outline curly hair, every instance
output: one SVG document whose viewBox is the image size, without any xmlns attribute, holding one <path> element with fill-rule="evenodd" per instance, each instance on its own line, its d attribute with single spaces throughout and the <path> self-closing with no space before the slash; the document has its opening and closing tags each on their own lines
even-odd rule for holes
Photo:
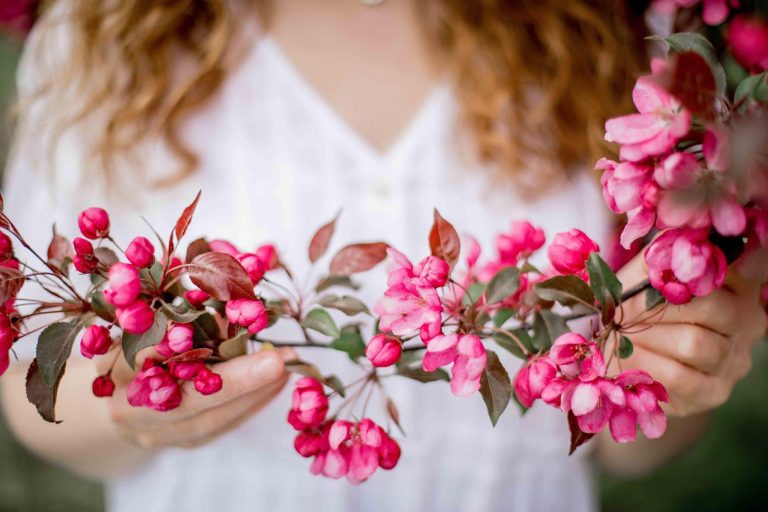
<svg viewBox="0 0 768 512">
<path fill-rule="evenodd" d="M 468 133 L 475 158 L 531 191 L 540 190 L 586 164 L 591 164 L 602 147 L 603 120 L 628 107 L 629 89 L 640 63 L 638 2 L 621 3 L 614 0 L 426 0 L 419 4 L 425 14 L 425 31 L 451 75 L 461 117 L 460 129 Z M 105 122 L 94 151 L 104 159 L 106 173 L 118 154 L 129 153 L 138 141 L 159 133 L 180 161 L 179 171 L 166 183 L 180 180 L 196 170 L 195 148 L 186 147 L 178 132 L 181 121 L 218 91 L 231 66 L 237 23 L 232 0 L 148 0 L 118 1 L 66 0 L 74 40 L 62 73 L 56 74 L 55 81 L 75 83 L 83 77 L 99 77 L 88 81 L 88 92 L 64 125 L 69 125 L 98 111 Z M 266 18 L 268 12 L 267 0 L 242 0 L 243 6 Z M 58 82 L 46 86 L 47 93 L 58 91 Z M 178 72 L 178 61 L 186 62 L 183 73 Z M 47 8 L 59 0 L 48 0 Z"/>
</svg>

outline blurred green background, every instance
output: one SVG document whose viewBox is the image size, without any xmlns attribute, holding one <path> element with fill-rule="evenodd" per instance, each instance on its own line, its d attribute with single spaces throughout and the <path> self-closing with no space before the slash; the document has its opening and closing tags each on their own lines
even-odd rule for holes
<svg viewBox="0 0 768 512">
<path fill-rule="evenodd" d="M 603 509 L 609 512 L 648 511 L 660 512 L 709 511 L 768 511 L 768 344 L 760 343 L 756 350 L 753 370 L 749 377 L 738 385 L 730 401 L 715 413 L 708 434 L 694 449 L 653 474 L 634 481 L 624 481 L 600 474 L 601 501 Z M 18 512 L 103 511 L 103 492 L 98 484 L 85 481 L 38 459 L 16 443 L 2 419 L 0 423 L 0 512 L 11 511 Z M 13 100 L 13 75 L 18 56 L 19 43 L 0 36 L 0 112 L 6 112 Z M 0 170 L 6 158 L 12 122 L 5 116 L 0 127 Z"/>
</svg>

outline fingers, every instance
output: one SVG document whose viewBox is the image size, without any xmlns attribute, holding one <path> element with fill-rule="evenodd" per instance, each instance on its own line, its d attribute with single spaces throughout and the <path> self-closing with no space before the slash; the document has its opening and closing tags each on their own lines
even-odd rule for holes
<svg viewBox="0 0 768 512">
<path fill-rule="evenodd" d="M 658 355 L 665 356 L 694 369 L 707 374 L 719 374 L 725 372 L 725 364 L 733 349 L 735 343 L 728 338 L 712 331 L 692 325 L 678 324 L 658 324 L 646 330 L 629 336 L 635 346 L 644 348 Z M 636 329 L 643 329 L 642 325 Z"/>
</svg>

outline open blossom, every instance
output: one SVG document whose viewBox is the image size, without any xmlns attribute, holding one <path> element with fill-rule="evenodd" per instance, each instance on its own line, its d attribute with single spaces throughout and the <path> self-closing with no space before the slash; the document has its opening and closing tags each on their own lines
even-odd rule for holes
<svg viewBox="0 0 768 512">
<path fill-rule="evenodd" d="M 133 239 L 128 246 L 125 252 L 127 259 L 134 265 L 139 268 L 146 268 L 151 266 L 154 261 L 154 253 L 155 249 L 152 243 L 147 238 L 139 236 Z"/>
<path fill-rule="evenodd" d="M 526 258 L 542 247 L 545 241 L 545 236 L 543 230 L 534 226 L 529 221 L 515 221 L 508 232 L 500 234 L 496 240 L 496 248 L 498 252 L 499 259 L 503 265 L 515 265 L 521 257 Z"/>
<path fill-rule="evenodd" d="M 101 375 L 94 380 L 92 384 L 92 392 L 94 396 L 99 397 L 109 397 L 113 395 L 115 388 L 115 384 L 109 375 Z"/>
<path fill-rule="evenodd" d="M 733 236 L 741 234 L 746 226 L 746 217 L 744 209 L 737 199 L 736 186 L 725 172 L 728 168 L 727 142 L 724 134 L 710 130 L 705 135 L 702 147 L 706 165 L 702 165 L 694 156 L 688 153 L 675 152 L 665 158 L 655 169 L 654 178 L 662 188 L 659 198 L 658 207 L 659 222 L 665 227 L 675 227 L 708 228 L 712 226 L 723 236 Z"/>
<path fill-rule="evenodd" d="M 523 406 L 527 408 L 531 407 L 534 401 L 542 396 L 541 394 L 545 387 L 555 378 L 557 370 L 554 364 L 545 356 L 531 358 L 520 370 L 514 380 L 514 386 L 515 394 L 518 400 Z"/>
<path fill-rule="evenodd" d="M 86 238 L 91 239 L 106 238 L 109 234 L 110 223 L 108 214 L 104 209 L 96 207 L 92 207 L 81 212 L 78 218 L 78 226 L 81 232 Z"/>
<path fill-rule="evenodd" d="M 621 443 L 636 440 L 636 425 L 639 425 L 644 435 L 650 439 L 660 438 L 666 430 L 666 417 L 658 402 L 668 402 L 668 393 L 662 384 L 653 380 L 647 372 L 635 369 L 623 372 L 615 377 L 615 383 L 623 389 L 626 397 L 626 404 L 624 408 L 617 408 L 613 413 L 610 419 L 610 431 L 612 436 L 616 441 Z"/>
<path fill-rule="evenodd" d="M 738 7 L 741 0 L 654 0 L 651 6 L 657 12 L 674 15 L 679 8 L 690 8 L 702 3 L 702 20 L 709 25 L 718 25 L 724 22 L 727 18 L 731 7 Z"/>
<path fill-rule="evenodd" d="M 222 377 L 218 374 L 206 368 L 199 371 L 194 381 L 194 386 L 196 391 L 203 395 L 209 395 L 214 394 L 221 390 L 223 383 Z"/>
<path fill-rule="evenodd" d="M 438 368 L 452 363 L 450 389 L 455 396 L 469 396 L 479 390 L 481 377 L 486 363 L 486 351 L 481 339 L 474 335 L 447 334 L 438 336 L 429 341 L 427 345 L 427 350 L 422 361 L 423 369 L 428 372 L 434 371 Z"/>
<path fill-rule="evenodd" d="M 144 361 L 142 369 L 127 386 L 126 393 L 129 404 L 136 407 L 142 406 L 159 411 L 167 411 L 178 407 L 182 399 L 181 389 L 177 381 L 168 370 L 159 365 L 157 361 L 149 358 Z"/>
<path fill-rule="evenodd" d="M 768 69 L 768 22 L 756 17 L 736 16 L 729 25 L 727 36 L 734 58 L 743 66 L 754 73 L 759 73 Z"/>
<path fill-rule="evenodd" d="M 90 359 L 95 355 L 101 355 L 106 354 L 112 344 L 112 340 L 109 331 L 106 327 L 99 325 L 90 325 L 85 331 L 80 344 L 80 349 L 83 356 Z"/>
<path fill-rule="evenodd" d="M 176 353 L 183 353 L 193 349 L 193 338 L 194 332 L 191 324 L 174 324 L 167 330 L 166 337 L 169 348 Z"/>
<path fill-rule="evenodd" d="M 673 95 L 647 77 L 641 77 L 636 83 L 633 93 L 633 101 L 639 113 L 619 117 L 608 120 L 605 125 L 607 141 L 621 144 L 620 155 L 622 160 L 637 162 L 651 156 L 662 155 L 673 149 L 675 143 L 688 133 L 691 123 L 691 115 Z"/>
<path fill-rule="evenodd" d="M 627 402 L 623 389 L 610 379 L 601 377 L 588 382 L 572 382 L 565 390 L 561 398 L 561 409 L 565 412 L 571 411 L 576 417 L 580 429 L 587 433 L 598 433 L 604 428 L 616 410 L 623 408 Z"/>
<path fill-rule="evenodd" d="M 561 274 L 576 274 L 583 278 L 587 278 L 586 262 L 592 252 L 599 252 L 599 245 L 591 239 L 584 233 L 576 228 L 569 231 L 556 234 L 547 250 L 547 254 L 554 270 Z"/>
<path fill-rule="evenodd" d="M 307 377 L 303 377 L 297 381 L 293 392 L 291 408 L 288 415 L 288 422 L 297 430 L 302 430 L 317 427 L 325 420 L 328 409 L 328 401 L 322 384 L 317 380 Z"/>
<path fill-rule="evenodd" d="M 727 270 L 726 259 L 721 249 L 708 241 L 708 230 L 672 229 L 666 231 L 652 241 L 644 253 L 651 285 L 658 290 L 671 304 L 685 304 L 694 296 L 705 296 L 723 285 Z"/>
<path fill-rule="evenodd" d="M 427 341 L 440 334 L 442 327 L 442 305 L 439 295 L 433 286 L 423 278 L 404 278 L 399 282 L 389 287 L 374 309 L 380 316 L 379 326 L 382 331 L 390 332 L 397 336 L 406 336 L 419 331 L 422 341 Z"/>
<path fill-rule="evenodd" d="M 268 315 L 262 302 L 257 299 L 235 299 L 227 302 L 225 310 L 227 320 L 231 323 L 245 327 L 250 334 L 256 334 L 267 326 L 268 320 Z"/>
<path fill-rule="evenodd" d="M 402 353 L 402 344 L 400 340 L 392 336 L 384 334 L 377 334 L 370 339 L 366 347 L 366 356 L 375 367 L 387 367 L 392 365 L 400 360 Z"/>
<path fill-rule="evenodd" d="M 147 303 L 137 300 L 126 307 L 118 307 L 115 314 L 119 324 L 127 332 L 133 334 L 140 334 L 146 332 L 152 325 L 154 321 L 154 313 Z"/>
<path fill-rule="evenodd" d="M 89 274 L 95 271 L 98 265 L 98 260 L 95 255 L 93 246 L 90 241 L 80 237 L 76 237 L 73 242 L 73 245 L 75 252 L 73 259 L 73 264 L 78 271 L 84 274 Z"/>
<path fill-rule="evenodd" d="M 388 285 L 393 286 L 401 283 L 403 280 L 413 278 L 420 278 L 434 288 L 438 288 L 444 286 L 448 279 L 448 275 L 450 270 L 448 264 L 440 258 L 433 256 L 425 257 L 418 265 L 414 266 L 406 256 L 393 248 L 387 248 L 387 253 L 393 264 L 388 273 Z"/>
<path fill-rule="evenodd" d="M 555 340 L 549 352 L 549 360 L 559 368 L 563 375 L 569 378 L 577 377 L 583 381 L 590 381 L 605 375 L 606 367 L 603 355 L 596 343 L 588 340 L 578 333 L 570 332 L 561 335 Z"/>
<path fill-rule="evenodd" d="M 141 290 L 141 283 L 139 274 L 135 267 L 129 264 L 123 263 L 115 263 L 110 269 L 109 274 L 108 285 L 104 290 L 104 297 L 110 303 L 118 307 L 122 307 L 127 306 L 135 301 L 139 295 Z"/>
</svg>

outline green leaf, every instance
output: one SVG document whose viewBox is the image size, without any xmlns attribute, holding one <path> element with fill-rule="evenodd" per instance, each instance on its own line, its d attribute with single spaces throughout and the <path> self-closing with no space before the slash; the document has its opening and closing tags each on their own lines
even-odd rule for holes
<svg viewBox="0 0 768 512">
<path fill-rule="evenodd" d="M 209 313 L 205 313 L 192 322 L 194 331 L 194 342 L 195 346 L 212 346 L 221 339 L 221 337 L 219 325 L 215 318 Z"/>
<path fill-rule="evenodd" d="M 590 286 L 601 306 L 607 306 L 609 303 L 615 305 L 620 303 L 622 292 L 622 286 L 615 274 L 608 265 L 597 253 L 593 252 L 589 257 L 586 264 L 590 280 Z"/>
<path fill-rule="evenodd" d="M 135 368 L 135 363 L 136 355 L 143 349 L 159 344 L 165 335 L 168 318 L 160 311 L 156 311 L 152 326 L 147 331 L 141 334 L 136 334 L 124 333 L 122 340 L 122 345 L 125 358 L 131 368 Z"/>
<path fill-rule="evenodd" d="M 440 381 L 450 382 L 450 375 L 444 370 L 439 368 L 432 372 L 427 372 L 420 367 L 398 367 L 397 370 L 398 375 L 423 383 L 426 383 Z"/>
<path fill-rule="evenodd" d="M 645 305 L 647 311 L 665 302 L 665 298 L 659 291 L 654 288 L 648 288 L 645 293 Z"/>
<path fill-rule="evenodd" d="M 726 73 L 718 57 L 715 49 L 710 41 L 700 34 L 691 32 L 681 32 L 672 34 L 666 37 L 654 36 L 649 37 L 649 39 L 661 41 L 665 42 L 671 51 L 678 53 L 688 52 L 688 51 L 697 53 L 705 60 L 710 67 L 716 83 L 718 93 L 723 96 L 726 92 L 727 82 Z"/>
<path fill-rule="evenodd" d="M 315 308 L 309 312 L 301 322 L 302 326 L 308 329 L 314 330 L 328 336 L 336 338 L 340 336 L 340 331 L 333 319 L 327 311 L 319 308 Z"/>
<path fill-rule="evenodd" d="M 493 304 L 503 300 L 516 292 L 519 286 L 519 269 L 512 266 L 501 269 L 489 282 L 486 291 L 486 304 Z"/>
<path fill-rule="evenodd" d="M 101 318 L 109 322 L 115 321 L 115 307 L 106 301 L 102 291 L 94 291 L 91 296 L 91 303 L 90 303 L 92 311 Z"/>
<path fill-rule="evenodd" d="M 330 347 L 347 353 L 351 360 L 354 361 L 365 356 L 365 343 L 357 326 L 353 325 L 344 327 L 338 337 L 330 343 Z"/>
<path fill-rule="evenodd" d="M 59 384 L 65 372 L 66 366 L 66 361 L 62 367 L 53 385 L 49 385 L 44 379 L 39 367 L 37 359 L 33 359 L 26 376 L 26 393 L 28 401 L 35 406 L 40 416 L 46 421 L 52 423 L 61 423 L 55 419 L 55 407 Z"/>
<path fill-rule="evenodd" d="M 331 287 L 337 286 L 355 290 L 359 289 L 359 285 L 354 282 L 349 276 L 329 276 L 320 280 L 315 289 L 316 292 L 319 293 Z"/>
<path fill-rule="evenodd" d="M 472 283 L 467 289 L 465 293 L 462 298 L 462 304 L 468 307 L 473 306 L 478 300 L 483 293 L 486 287 L 485 283 Z"/>
<path fill-rule="evenodd" d="M 736 88 L 734 99 L 735 103 L 745 102 L 748 100 L 754 100 L 762 102 L 768 102 L 768 71 L 760 74 L 748 76 L 742 80 Z"/>
<path fill-rule="evenodd" d="M 139 272 L 140 278 L 146 282 L 159 286 L 161 282 L 163 274 L 163 267 L 159 262 L 155 262 L 149 269 L 145 268 Z"/>
<path fill-rule="evenodd" d="M 535 314 L 534 321 L 534 327 L 533 344 L 537 351 L 542 352 L 549 350 L 555 340 L 563 334 L 570 331 L 564 319 L 558 315 L 548 310 L 543 310 Z"/>
<path fill-rule="evenodd" d="M 218 347 L 219 356 L 227 360 L 247 354 L 247 346 L 248 334 L 244 332 L 222 342 Z"/>
<path fill-rule="evenodd" d="M 497 327 L 502 327 L 506 321 L 512 317 L 515 313 L 514 309 L 506 308 L 500 308 L 494 316 L 493 319 L 494 325 Z"/>
<path fill-rule="evenodd" d="M 633 351 L 633 345 L 630 339 L 622 335 L 619 342 L 619 359 L 625 359 L 632 355 Z"/>
<path fill-rule="evenodd" d="M 486 367 L 481 377 L 480 386 L 480 393 L 486 405 L 491 422 L 494 427 L 497 423 L 499 418 L 506 408 L 512 398 L 513 392 L 512 384 L 509 376 L 506 370 L 501 363 L 496 353 L 490 350 L 486 350 Z"/>
<path fill-rule="evenodd" d="M 494 341 L 500 346 L 517 357 L 523 359 L 527 358 L 527 354 L 519 347 L 518 340 L 525 348 L 529 354 L 536 353 L 537 351 L 529 334 L 524 329 L 513 329 L 506 332 L 496 332 L 493 336 Z"/>
<path fill-rule="evenodd" d="M 336 309 L 349 316 L 353 316 L 362 313 L 369 313 L 367 306 L 357 298 L 346 295 L 340 296 L 332 294 L 322 296 L 317 302 L 324 307 Z"/>
<path fill-rule="evenodd" d="M 564 276 L 556 276 L 534 285 L 534 290 L 538 296 L 544 300 L 557 302 L 564 306 L 568 307 L 575 311 L 583 312 L 596 311 L 594 304 L 596 299 L 589 285 L 579 277 L 571 275 Z"/>
<path fill-rule="evenodd" d="M 202 315 L 207 312 L 204 310 L 199 310 L 190 308 L 185 305 L 174 305 L 163 302 L 161 302 L 161 309 L 167 318 L 177 323 L 191 323 Z"/>
<path fill-rule="evenodd" d="M 54 386 L 59 378 L 66 361 L 70 356 L 75 339 L 83 327 L 83 320 L 77 319 L 69 322 L 60 322 L 49 325 L 42 332 L 39 337 L 36 349 L 36 357 L 40 372 L 46 383 L 50 386 Z"/>
</svg>

